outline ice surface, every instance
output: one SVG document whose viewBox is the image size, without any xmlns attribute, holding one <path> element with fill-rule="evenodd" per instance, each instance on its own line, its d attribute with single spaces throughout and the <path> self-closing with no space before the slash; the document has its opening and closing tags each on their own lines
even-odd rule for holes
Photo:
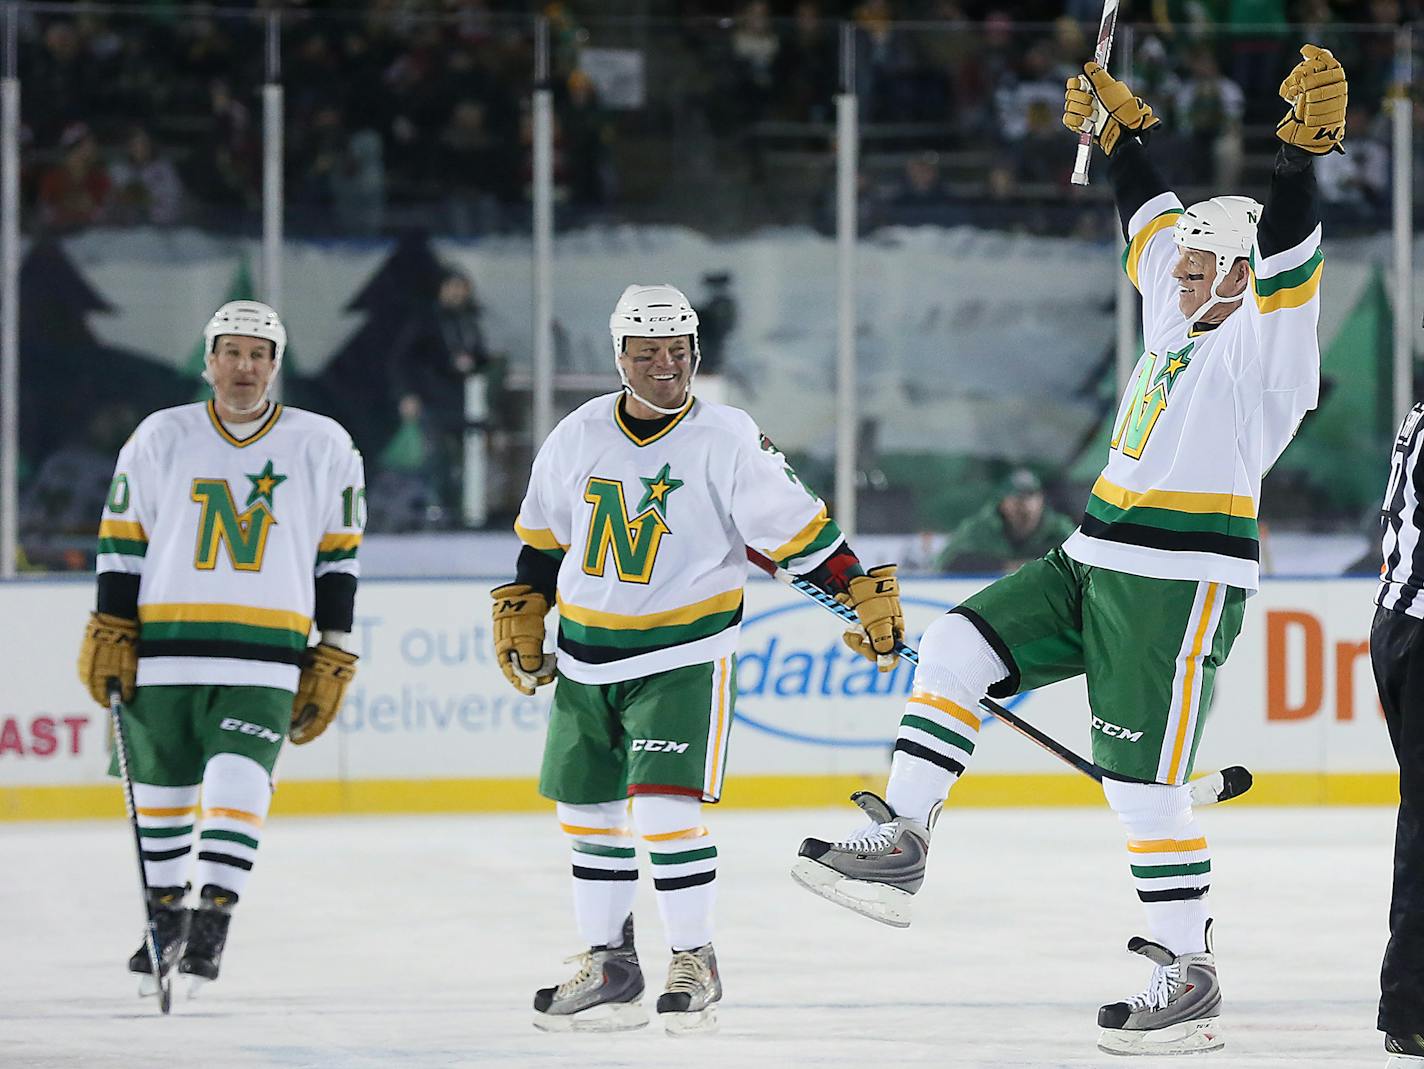
<svg viewBox="0 0 1424 1069">
<path fill-rule="evenodd" d="M 1107 810 L 948 810 L 940 824 L 913 926 L 900 932 L 849 913 L 798 889 L 786 874 L 801 836 L 847 834 L 860 822 L 850 805 L 838 810 L 708 813 L 721 853 L 718 951 L 726 989 L 720 1035 L 673 1040 L 655 1027 L 615 1036 L 550 1036 L 529 1025 L 532 991 L 572 973 L 561 959 L 579 950 L 569 907 L 568 853 L 551 815 L 272 819 L 248 893 L 237 911 L 220 981 L 163 1020 L 123 969 L 140 936 L 132 842 L 122 822 L 0 825 L 0 905 L 5 969 L 0 977 L 0 1067 L 182 1067 L 625 1066 L 732 1067 L 1073 1066 L 1133 1064 L 1095 1050 L 1095 1009 L 1143 987 L 1148 966 L 1122 949 L 1142 923 L 1116 819 Z M 1141 1066 L 1383 1066 L 1381 1038 L 1374 1030 L 1378 966 L 1386 932 L 1393 812 L 1380 808 L 1276 809 L 1225 805 L 1200 817 L 1214 849 L 1213 890 L 1227 1049 L 1189 1059 L 1137 1059 Z M 640 950 L 652 999 L 661 988 L 667 961 L 646 872 L 637 908 Z"/>
</svg>

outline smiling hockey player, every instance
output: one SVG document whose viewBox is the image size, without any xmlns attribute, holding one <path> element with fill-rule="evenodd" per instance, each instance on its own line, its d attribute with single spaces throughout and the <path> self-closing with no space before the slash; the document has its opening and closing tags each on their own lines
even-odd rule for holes
<svg viewBox="0 0 1424 1069">
<path fill-rule="evenodd" d="M 644 1026 L 643 977 L 634 948 L 631 910 L 638 873 L 630 818 L 648 853 L 671 964 L 656 1010 L 669 1033 L 711 1030 L 723 987 L 712 945 L 717 849 L 702 810 L 721 796 L 735 696 L 736 651 L 749 545 L 849 602 L 857 612 L 865 633 L 847 635 L 850 646 L 888 671 L 903 630 L 894 565 L 863 571 L 820 499 L 807 489 L 744 411 L 694 398 L 691 388 L 699 359 L 696 314 L 680 291 L 669 285 L 634 286 L 620 296 L 610 322 L 615 363 L 623 389 L 591 400 L 560 422 L 539 450 L 515 529 L 523 543 L 514 582 L 492 591 L 496 657 L 513 686 L 527 694 L 558 676 L 543 760 L 540 792 L 557 802 L 558 820 L 571 842 L 574 910 L 580 934 L 589 946 L 572 979 L 534 995 L 535 1025 L 547 1031 L 613 1031 Z M 558 603 L 557 657 L 544 653 L 545 614 Z"/>
<path fill-rule="evenodd" d="M 1291 107 L 1276 129 L 1280 141 L 1267 204 L 1225 195 L 1184 208 L 1151 164 L 1146 143 L 1159 122 L 1149 106 L 1093 62 L 1067 84 L 1064 123 L 1075 132 L 1088 130 L 1105 153 L 1126 240 L 1125 271 L 1142 295 L 1145 347 L 1116 415 L 1107 463 L 1092 491 L 1079 528 L 1062 546 L 976 594 L 925 632 L 913 692 L 902 720 L 885 797 L 856 795 L 872 824 L 845 841 L 806 840 L 792 874 L 817 894 L 888 923 L 908 925 L 910 896 L 921 886 L 931 829 L 948 790 L 965 770 L 976 745 L 981 697 L 1000 698 L 1085 674 L 1093 721 L 1093 758 L 1107 771 L 1103 793 L 1127 830 L 1130 867 L 1152 936 L 1128 943 L 1155 966 L 1145 991 L 1099 1009 L 1100 1047 L 1121 1054 L 1184 1053 L 1221 1047 L 1220 1003 L 1207 901 L 1211 864 L 1207 843 L 1193 814 L 1187 786 L 1215 676 L 1240 629 L 1245 599 L 1258 585 L 1258 505 L 1262 480 L 1318 398 L 1319 357 L 1316 329 L 1322 262 L 1313 170 L 1314 156 L 1340 149 L 1347 101 L 1345 73 L 1329 52 L 1307 44 L 1279 92 Z"/>
<path fill-rule="evenodd" d="M 328 418 L 278 404 L 268 398 L 286 346 L 286 330 L 270 306 L 239 300 L 220 307 L 205 327 L 206 379 L 214 389 L 211 401 L 158 411 L 144 420 L 121 450 L 99 531 L 96 608 L 85 631 L 78 675 L 96 701 L 106 705 L 109 678 L 121 683 L 140 838 L 164 972 L 174 966 L 198 983 L 216 980 L 233 910 L 249 880 L 272 795 L 272 771 L 285 737 L 302 744 L 319 736 L 337 712 L 358 658 L 343 648 L 352 627 L 364 506 L 362 462 L 345 430 Z M 129 970 L 146 975 L 140 990 L 156 989 L 143 946 L 129 959 Z M 190 870 L 199 892 L 197 908 L 184 908 Z M 322 641 L 307 647 L 313 623 Z"/>
</svg>

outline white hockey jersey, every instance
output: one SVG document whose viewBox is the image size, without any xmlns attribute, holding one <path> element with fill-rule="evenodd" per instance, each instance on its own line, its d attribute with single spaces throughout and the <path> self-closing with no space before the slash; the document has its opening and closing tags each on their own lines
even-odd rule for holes
<svg viewBox="0 0 1424 1069">
<path fill-rule="evenodd" d="M 843 537 L 821 500 L 808 490 L 747 414 L 730 406 L 695 400 L 664 429 L 642 439 L 620 417 L 617 392 L 592 399 L 560 422 L 539 450 L 515 528 L 523 543 L 561 560 L 557 581 L 559 620 L 557 657 L 559 672 L 580 683 L 609 683 L 713 660 L 736 652 L 749 545 L 796 573 L 810 570 L 828 557 Z"/>
<path fill-rule="evenodd" d="M 217 684 L 273 687 L 295 691 L 312 622 L 315 578 L 332 571 L 358 575 L 356 556 L 364 525 L 365 497 L 362 461 L 345 429 L 329 418 L 277 404 L 255 433 L 240 441 L 228 434 L 211 401 L 161 410 L 144 419 L 121 451 L 99 530 L 98 572 L 138 573 L 140 635 L 137 685 Z"/>
<path fill-rule="evenodd" d="M 1316 331 L 1323 260 L 1318 226 L 1303 243 L 1266 258 L 1255 248 L 1244 305 L 1213 330 L 1196 331 L 1177 306 L 1178 283 L 1169 274 L 1178 256 L 1171 230 L 1183 206 L 1173 193 L 1163 193 L 1144 204 L 1129 221 L 1124 267 L 1142 295 L 1145 352 L 1139 360 L 1115 418 L 1108 462 L 1092 490 L 1079 530 L 1064 543 L 1066 553 L 1085 564 L 1154 578 L 1215 581 L 1254 591 L 1259 584 L 1258 505 L 1262 478 L 1288 444 L 1303 417 L 1317 403 L 1320 356 Z"/>
</svg>

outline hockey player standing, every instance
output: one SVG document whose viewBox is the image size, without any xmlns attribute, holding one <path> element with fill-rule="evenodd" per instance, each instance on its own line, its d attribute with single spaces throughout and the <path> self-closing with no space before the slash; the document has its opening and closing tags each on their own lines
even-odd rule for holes
<svg viewBox="0 0 1424 1069">
<path fill-rule="evenodd" d="M 1382 506 L 1382 570 L 1369 642 L 1373 671 L 1391 742 L 1399 765 L 1399 805 L 1397 817 L 1389 936 L 1381 971 L 1381 996 L 1376 1024 L 1385 1034 L 1390 1067 L 1424 1066 L 1424 823 L 1424 670 L 1424 547 L 1421 543 L 1420 510 L 1424 497 L 1424 471 L 1419 462 L 1424 443 L 1424 403 L 1417 403 L 1406 416 L 1394 443 L 1389 481 Z"/>
<path fill-rule="evenodd" d="M 717 849 L 701 808 L 721 797 L 736 690 L 736 651 L 749 546 L 843 598 L 857 610 L 865 633 L 847 635 L 851 647 L 889 670 L 903 627 L 893 564 L 864 572 L 827 511 L 742 410 L 693 398 L 692 385 L 699 359 L 696 314 L 680 291 L 669 285 L 634 286 L 619 298 L 609 324 L 622 390 L 592 399 L 558 424 L 538 452 L 515 529 L 523 543 L 514 582 L 492 591 L 496 657 L 513 686 L 527 694 L 558 676 L 541 772 L 540 792 L 557 802 L 557 817 L 571 844 L 574 910 L 579 933 L 589 947 L 572 979 L 534 995 L 535 1025 L 547 1031 L 613 1031 L 645 1026 L 643 977 L 634 948 L 631 909 L 638 876 L 635 834 L 648 852 L 664 932 L 672 953 L 667 985 L 656 1006 L 668 1032 L 710 1031 L 722 987 L 712 943 Z M 544 653 L 545 614 L 558 603 L 557 656 Z"/>
<path fill-rule="evenodd" d="M 1330 53 L 1307 44 L 1280 92 L 1291 108 L 1276 130 L 1281 142 L 1266 206 L 1243 197 L 1218 197 L 1184 208 L 1152 166 L 1147 142 L 1158 121 L 1147 104 L 1093 62 L 1067 84 L 1064 123 L 1075 132 L 1089 129 L 1104 153 L 1128 245 L 1123 266 L 1142 296 L 1145 347 L 1117 413 L 1106 466 L 1094 486 L 1079 528 L 1063 546 L 982 590 L 928 628 L 920 647 L 921 662 L 900 729 L 885 798 L 857 795 L 872 824 L 846 841 L 805 840 L 792 874 L 822 896 L 892 924 L 909 924 L 909 898 L 921 885 L 931 829 L 947 791 L 966 768 L 976 745 L 981 697 L 1003 697 L 1085 674 L 1092 717 L 1093 760 L 1109 772 L 1103 791 L 1127 830 L 1128 859 L 1152 936 L 1127 945 L 1154 963 L 1145 991 L 1099 1009 L 1100 1047 L 1116 1054 L 1183 1053 L 1220 1047 L 1218 988 L 1207 899 L 1212 861 L 1186 788 L 1215 676 L 1240 629 L 1245 599 L 1258 585 L 1258 504 L 1262 479 L 1317 399 L 1319 355 L 1316 328 L 1322 263 L 1312 160 L 1340 146 L 1346 111 L 1346 75 Z"/>
<path fill-rule="evenodd" d="M 197 983 L 217 979 L 231 914 L 249 879 L 272 794 L 272 772 L 285 736 L 301 744 L 319 736 L 337 712 L 358 658 L 344 648 L 352 627 L 364 506 L 363 465 L 347 433 L 331 419 L 276 403 L 267 397 L 286 348 L 286 330 L 270 306 L 240 300 L 220 307 L 205 328 L 206 371 L 213 399 L 156 412 L 142 422 L 121 451 L 98 533 L 97 610 L 86 628 L 79 663 L 79 676 L 97 702 L 106 705 L 109 678 L 121 682 L 139 828 L 164 972 L 175 964 Z M 129 971 L 145 974 L 142 992 L 157 988 L 142 946 L 129 961 Z M 190 874 L 199 891 L 196 909 L 183 908 Z M 313 623 L 321 643 L 307 646 Z"/>
</svg>

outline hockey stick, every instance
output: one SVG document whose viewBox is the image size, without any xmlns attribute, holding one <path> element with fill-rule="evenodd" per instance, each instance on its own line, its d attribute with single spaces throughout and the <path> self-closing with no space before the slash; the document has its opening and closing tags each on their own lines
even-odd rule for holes
<svg viewBox="0 0 1424 1069">
<path fill-rule="evenodd" d="M 128 760 L 128 744 L 123 719 L 120 682 L 115 677 L 107 681 L 110 715 L 114 733 L 115 746 L 128 819 L 133 833 L 138 862 L 139 878 L 145 917 L 144 939 L 152 972 L 158 987 L 159 1006 L 163 1014 L 169 1014 L 171 1007 L 171 978 L 162 971 L 156 926 L 143 857 L 143 845 L 137 818 L 137 812 Z"/>
<path fill-rule="evenodd" d="M 1118 7 L 1118 0 L 1104 0 L 1103 12 L 1101 18 L 1098 38 L 1094 56 L 1095 62 L 1106 71 L 1113 44 Z M 1072 185 L 1088 185 L 1088 173 L 1091 156 L 1092 134 L 1085 129 L 1080 135 L 1073 172 L 1071 178 Z"/>
<path fill-rule="evenodd" d="M 990 698 L 984 696 L 980 703 L 998 719 L 1062 761 L 1098 782 L 1104 779 L 1123 779 L 1080 756 Z M 854 610 L 803 578 L 793 575 L 748 546 L 746 551 L 749 562 L 768 575 L 821 605 L 848 623 L 858 625 L 859 621 Z M 1252 779 L 1250 772 L 1242 766 L 1233 766 L 1192 781 L 1190 785 L 1192 805 L 1196 807 L 1229 800 L 1251 789 Z M 919 662 L 917 651 L 900 641 L 894 652 L 916 667 Z"/>
</svg>

